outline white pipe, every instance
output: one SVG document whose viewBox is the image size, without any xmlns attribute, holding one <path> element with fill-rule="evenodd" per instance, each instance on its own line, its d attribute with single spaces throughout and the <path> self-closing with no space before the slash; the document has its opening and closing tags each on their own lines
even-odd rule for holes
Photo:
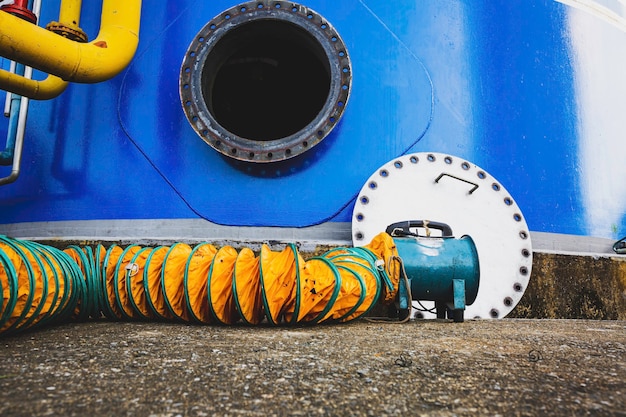
<svg viewBox="0 0 626 417">
<path fill-rule="evenodd" d="M 5 117 L 9 117 L 10 113 L 11 101 L 11 97 L 12 93 L 8 91 L 7 90 L 6 95 L 4 109 L 4 113 Z M 15 61 L 10 61 L 10 65 L 9 72 L 14 73 L 15 73 L 16 64 Z"/>
<path fill-rule="evenodd" d="M 12 93 L 7 90 L 6 95 L 4 109 L 4 113 L 5 117 L 9 117 L 10 113 L 11 101 L 11 97 Z M 42 4 L 41 0 L 34 0 L 33 2 L 32 11 L 38 19 L 40 15 L 41 8 L 41 4 Z M 14 74 L 16 67 L 16 62 L 11 60 L 10 65 L 9 72 Z M 0 7 L 4 5 L 13 4 L 14 2 L 13 0 L 7 1 L 0 1 Z M 28 77 L 29 79 L 33 77 Z"/>
<path fill-rule="evenodd" d="M 29 105 L 29 98 L 25 97 L 21 97 L 20 106 L 13 153 L 12 170 L 10 175 L 6 177 L 0 178 L 0 186 L 14 182 L 18 178 L 20 171 L 21 160 L 23 145 L 25 134 L 26 122 Z M 38 18 L 40 13 L 41 5 L 41 0 L 35 0 L 33 4 L 33 11 Z M 26 65 L 23 76 L 28 79 L 32 79 L 33 68 Z M 10 114 L 10 99 L 11 93 L 7 91 L 7 101 L 5 104 L 5 116 L 9 112 Z M 15 72 L 15 62 L 11 60 L 11 72 Z"/>
<path fill-rule="evenodd" d="M 20 105 L 16 135 L 14 147 L 12 166 L 12 170 L 10 175 L 2 178 L 0 178 L 0 186 L 14 182 L 18 178 L 20 171 L 20 167 L 25 131 L 29 99 L 26 97 L 22 97 Z M 25 76 L 32 76 L 32 68 L 28 67 L 25 70 Z"/>
</svg>

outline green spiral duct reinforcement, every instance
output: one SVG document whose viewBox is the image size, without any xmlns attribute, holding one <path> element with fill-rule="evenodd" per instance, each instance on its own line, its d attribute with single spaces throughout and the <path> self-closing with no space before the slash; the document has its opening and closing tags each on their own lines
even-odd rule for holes
<svg viewBox="0 0 626 417">
<path fill-rule="evenodd" d="M 214 324 L 242 323 L 252 325 L 263 323 L 274 325 L 303 323 L 346 322 L 363 316 L 380 300 L 386 303 L 393 302 L 397 293 L 399 274 L 387 270 L 397 255 L 394 241 L 387 233 L 380 233 L 368 246 L 357 248 L 337 248 L 305 261 L 292 243 L 277 253 L 264 244 L 258 256 L 249 247 L 238 251 L 229 245 L 218 249 L 206 242 L 193 247 L 183 243 L 177 243 L 171 246 L 145 247 L 130 245 L 124 248 L 116 245 L 89 247 L 70 246 L 64 251 L 34 242 L 0 236 L 0 336 L 42 325 L 67 321 L 106 318 L 112 320 L 166 320 L 189 323 Z"/>
<path fill-rule="evenodd" d="M 0 334 L 7 334 L 71 318 L 82 319 L 86 316 L 81 311 L 80 306 L 87 293 L 83 274 L 76 263 L 65 253 L 55 248 L 28 241 L 22 241 L 0 236 L 0 258 L 1 262 L 0 281 L 3 297 L 0 309 Z"/>
</svg>

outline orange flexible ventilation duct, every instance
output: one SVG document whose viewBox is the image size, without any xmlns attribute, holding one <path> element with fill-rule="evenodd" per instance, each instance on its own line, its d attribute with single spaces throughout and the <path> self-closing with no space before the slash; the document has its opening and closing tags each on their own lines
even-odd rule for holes
<svg viewBox="0 0 626 417">
<path fill-rule="evenodd" d="M 367 246 L 355 248 L 337 248 L 305 261 L 292 243 L 277 253 L 264 244 L 257 256 L 249 247 L 237 252 L 231 245 L 219 248 L 205 242 L 193 247 L 183 243 L 152 248 L 133 245 L 124 248 L 114 245 L 107 249 L 100 245 L 95 248 L 72 246 L 63 251 L 33 242 L 16 240 L 0 236 L 0 335 L 22 330 L 53 321 L 107 317 L 114 320 L 168 320 L 191 323 L 214 324 L 228 324 L 243 323 L 253 325 L 264 323 L 275 325 L 303 323 L 346 322 L 364 316 L 379 300 L 388 303 L 394 301 L 399 285 L 399 270 L 391 268 L 397 253 L 393 239 L 387 233 L 381 233 Z"/>
</svg>

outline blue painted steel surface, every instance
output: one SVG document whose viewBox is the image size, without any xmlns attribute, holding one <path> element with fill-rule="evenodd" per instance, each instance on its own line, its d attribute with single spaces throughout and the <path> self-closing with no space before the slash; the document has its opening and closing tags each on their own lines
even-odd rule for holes
<svg viewBox="0 0 626 417">
<path fill-rule="evenodd" d="M 367 177 L 383 163 L 407 152 L 433 151 L 457 155 L 485 168 L 507 188 L 522 209 L 531 230 L 617 238 L 626 230 L 626 206 L 603 204 L 609 213 L 602 215 L 590 191 L 593 177 L 606 180 L 606 171 L 599 176 L 585 160 L 585 146 L 598 140 L 582 127 L 584 111 L 594 103 L 580 99 L 580 81 L 587 64 L 576 44 L 577 23 L 598 19 L 551 0 L 509 1 L 442 0 L 438 1 L 304 0 L 300 2 L 318 12 L 334 25 L 348 47 L 353 67 L 352 93 L 343 119 L 327 139 L 300 158 L 252 169 L 219 155 L 196 135 L 185 119 L 178 96 L 178 76 L 183 55 L 195 34 L 207 21 L 238 1 L 144 1 L 139 49 L 128 69 L 110 81 L 96 85 L 73 85 L 55 101 L 31 102 L 21 176 L 14 184 L 0 188 L 0 222 L 101 219 L 204 218 L 223 225 L 307 226 L 329 221 L 350 221 L 353 201 Z M 84 2 L 81 23 L 92 39 L 98 28 L 99 2 Z M 41 22 L 57 19 L 58 2 L 45 1 Z M 623 187 L 602 181 L 605 199 L 620 196 Z M 597 146 L 622 140 L 608 131 Z M 1 120 L 0 133 L 6 132 L 6 121 Z M 280 124 L 280 109 L 276 109 L 276 122 Z M 616 31 L 606 22 L 603 30 Z M 625 40 L 618 32 L 613 39 Z"/>
</svg>

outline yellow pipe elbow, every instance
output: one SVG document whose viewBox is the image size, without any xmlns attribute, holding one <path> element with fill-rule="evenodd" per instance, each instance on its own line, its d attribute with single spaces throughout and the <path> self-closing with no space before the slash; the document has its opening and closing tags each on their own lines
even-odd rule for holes
<svg viewBox="0 0 626 417">
<path fill-rule="evenodd" d="M 85 83 L 95 83 L 110 79 L 123 70 L 131 61 L 137 48 L 141 9 L 141 0 L 103 0 L 101 27 L 97 38 L 88 43 L 77 43 L 4 12 L 0 12 L 0 55 L 69 81 Z"/>
<path fill-rule="evenodd" d="M 66 88 L 69 83 L 60 78 L 50 74 L 46 79 L 39 81 L 27 78 L 10 72 L 5 70 L 0 70 L 0 89 L 8 91 L 31 99 L 42 100 L 46 100 L 54 98 L 61 94 Z"/>
</svg>

